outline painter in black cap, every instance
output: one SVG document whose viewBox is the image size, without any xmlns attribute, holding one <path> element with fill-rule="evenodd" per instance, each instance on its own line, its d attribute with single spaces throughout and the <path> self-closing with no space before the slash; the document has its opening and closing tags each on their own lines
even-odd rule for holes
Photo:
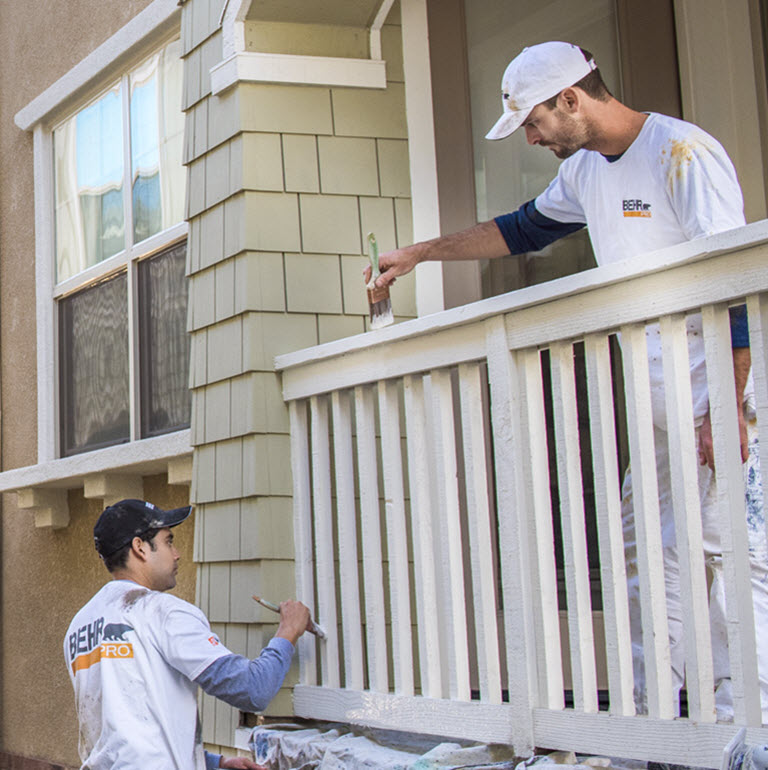
<svg viewBox="0 0 768 770">
<path fill-rule="evenodd" d="M 241 711 L 258 712 L 263 711 L 282 686 L 300 636 L 309 628 L 310 610 L 299 601 L 282 601 L 279 606 L 280 620 L 274 636 L 258 657 L 251 659 L 227 649 L 200 608 L 168 592 L 175 587 L 180 554 L 174 543 L 174 528 L 190 517 L 191 507 L 164 510 L 148 502 L 128 498 L 104 509 L 94 528 L 95 547 L 112 578 L 79 610 L 69 625 L 64 641 L 64 655 L 75 696 L 80 733 L 79 750 L 82 766 L 95 770 L 112 770 L 117 767 L 262 770 L 262 766 L 245 757 L 225 757 L 204 751 L 198 712 L 198 688 Z"/>
<path fill-rule="evenodd" d="M 102 559 L 106 559 L 131 542 L 134 537 L 140 537 L 153 530 L 174 527 L 188 518 L 192 510 L 190 506 L 168 510 L 163 510 L 149 502 L 136 499 L 124 499 L 108 507 L 103 511 L 94 527 L 94 537 L 95 547 Z"/>
</svg>

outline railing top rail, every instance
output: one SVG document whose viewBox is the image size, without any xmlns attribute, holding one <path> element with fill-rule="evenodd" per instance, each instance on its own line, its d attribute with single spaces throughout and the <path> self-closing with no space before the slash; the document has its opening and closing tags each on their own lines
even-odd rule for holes
<svg viewBox="0 0 768 770">
<path fill-rule="evenodd" d="M 610 333 L 627 324 L 646 323 L 671 313 L 694 312 L 705 305 L 736 300 L 754 293 L 768 292 L 768 219 L 758 223 L 541 284 L 379 330 L 279 356 L 275 364 L 282 373 L 283 396 L 286 401 L 486 358 L 486 325 L 494 318 L 503 317 L 510 350 L 546 346 L 557 340 L 579 339 L 590 333 Z M 729 259 L 739 253 L 738 261 Z"/>
<path fill-rule="evenodd" d="M 483 300 L 418 318 L 377 331 L 365 333 L 277 356 L 275 360 L 277 370 L 285 370 L 364 349 L 374 344 L 388 343 L 432 333 L 450 327 L 476 322 L 495 315 L 507 313 L 625 281 L 690 263 L 706 260 L 721 254 L 748 249 L 768 242 L 768 219 L 738 228 L 603 266 Z"/>
</svg>

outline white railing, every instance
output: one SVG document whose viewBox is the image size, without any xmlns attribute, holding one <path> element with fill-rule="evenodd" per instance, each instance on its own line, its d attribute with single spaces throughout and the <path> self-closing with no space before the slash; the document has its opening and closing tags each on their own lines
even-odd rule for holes
<svg viewBox="0 0 768 770">
<path fill-rule="evenodd" d="M 302 640 L 295 708 L 298 715 L 423 733 L 513 744 L 521 756 L 537 747 L 719 767 L 723 748 L 740 724 L 749 726 L 748 740 L 768 743 L 768 729 L 761 724 L 743 496 L 727 306 L 747 299 L 759 425 L 768 425 L 768 222 L 761 223 L 367 334 L 278 357 L 291 418 L 297 590 L 329 632 L 327 643 Z M 735 724 L 715 722 L 709 615 L 696 487 L 696 464 L 684 314 L 702 309 L 722 527 Z M 645 324 L 661 320 L 672 460 L 672 478 L 688 507 L 675 513 L 681 559 L 686 651 L 688 717 L 673 714 Z M 622 527 L 617 432 L 628 437 L 635 498 L 649 715 L 635 715 Z M 597 542 L 590 551 L 585 526 L 585 470 L 592 480 Z M 621 333 L 621 365 L 611 364 L 610 336 Z M 617 369 L 623 370 L 625 408 L 614 404 Z M 575 344 L 583 345 L 585 377 L 574 377 Z M 596 590 L 594 562 L 598 552 L 601 589 Z M 768 442 L 763 442 L 763 467 L 768 467 Z M 595 596 L 602 601 L 602 612 L 592 609 Z"/>
</svg>

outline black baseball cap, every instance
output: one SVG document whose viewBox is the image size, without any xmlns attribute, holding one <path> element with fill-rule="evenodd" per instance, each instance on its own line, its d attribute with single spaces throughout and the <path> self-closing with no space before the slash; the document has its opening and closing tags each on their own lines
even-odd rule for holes
<svg viewBox="0 0 768 770">
<path fill-rule="evenodd" d="M 107 507 L 100 516 L 94 528 L 94 540 L 96 549 L 102 558 L 110 556 L 137 537 L 152 529 L 171 528 L 183 522 L 191 513 L 191 506 L 169 510 L 163 510 L 149 502 L 136 499 L 125 499 Z"/>
</svg>

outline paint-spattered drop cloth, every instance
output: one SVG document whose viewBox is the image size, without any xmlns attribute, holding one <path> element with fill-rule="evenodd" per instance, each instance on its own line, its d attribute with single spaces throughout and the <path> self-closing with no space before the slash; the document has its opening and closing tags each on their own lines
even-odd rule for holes
<svg viewBox="0 0 768 770">
<path fill-rule="evenodd" d="M 381 770 L 518 770 L 545 770 L 544 765 L 568 765 L 567 770 L 645 770 L 645 763 L 599 757 L 578 757 L 572 752 L 557 752 L 520 761 L 509 746 L 488 744 L 480 745 L 442 741 L 438 738 L 390 731 L 361 728 L 326 723 L 316 727 L 285 723 L 253 728 L 249 741 L 255 760 L 274 770 L 357 770 L 367 768 Z"/>
<path fill-rule="evenodd" d="M 456 770 L 462 768 L 505 770 L 514 770 L 519 761 L 509 747 L 492 745 L 469 746 L 399 733 L 365 730 L 355 733 L 345 726 L 302 729 L 292 724 L 276 724 L 254 728 L 249 741 L 256 761 L 274 770 L 342 770 L 372 768 L 379 770 Z"/>
</svg>

